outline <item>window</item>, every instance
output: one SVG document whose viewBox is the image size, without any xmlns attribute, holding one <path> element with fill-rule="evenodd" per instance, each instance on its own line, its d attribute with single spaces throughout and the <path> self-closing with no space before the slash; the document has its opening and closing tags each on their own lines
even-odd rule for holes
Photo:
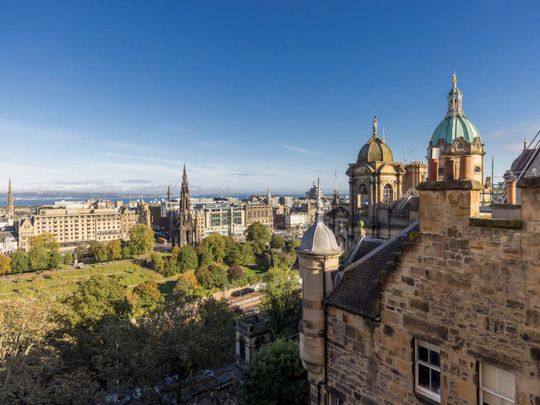
<svg viewBox="0 0 540 405">
<path fill-rule="evenodd" d="M 345 402 L 342 396 L 338 394 L 332 392 L 329 396 L 330 402 L 329 400 L 330 405 L 344 405 L 345 403 Z"/>
<path fill-rule="evenodd" d="M 383 202 L 387 205 L 391 203 L 392 202 L 393 194 L 393 190 L 391 185 L 390 184 L 386 184 L 383 188 Z"/>
<path fill-rule="evenodd" d="M 415 342 L 415 390 L 420 394 L 440 403 L 440 350 L 437 346 L 417 340 Z"/>
<path fill-rule="evenodd" d="M 482 362 L 480 369 L 480 378 L 481 382 L 480 397 L 480 403 L 484 405 L 500 405 L 515 404 L 515 375 L 512 373 L 489 364 Z"/>
</svg>

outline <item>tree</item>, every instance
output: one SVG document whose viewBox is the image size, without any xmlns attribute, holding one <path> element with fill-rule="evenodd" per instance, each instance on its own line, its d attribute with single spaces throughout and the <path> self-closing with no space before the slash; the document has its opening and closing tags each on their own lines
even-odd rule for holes
<svg viewBox="0 0 540 405">
<path fill-rule="evenodd" d="M 191 271 L 180 274 L 175 285 L 174 292 L 176 293 L 188 295 L 194 295 L 192 294 L 198 295 L 200 292 L 199 284 L 195 275 L 193 271 Z"/>
<path fill-rule="evenodd" d="M 107 246 L 108 253 L 110 260 L 118 260 L 122 259 L 122 245 L 120 240 L 113 240 L 108 242 L 106 246 Z"/>
<path fill-rule="evenodd" d="M 194 248 L 189 245 L 185 245 L 179 250 L 179 254 L 177 259 L 177 263 L 180 271 L 182 273 L 187 271 L 194 270 L 198 267 L 198 259 L 197 254 Z"/>
<path fill-rule="evenodd" d="M 281 268 L 272 268 L 265 276 L 266 285 L 263 291 L 261 303 L 261 311 L 270 321 L 270 326 L 277 335 L 286 335 L 296 329 L 299 320 L 301 316 L 301 298 L 299 293 L 298 272 Z"/>
<path fill-rule="evenodd" d="M 92 241 L 90 245 L 90 249 L 89 249 L 94 261 L 98 263 L 100 263 L 105 262 L 110 260 L 109 250 L 108 250 L 106 245 L 100 242 L 96 241 Z"/>
<path fill-rule="evenodd" d="M 228 283 L 227 272 L 223 267 L 216 265 L 210 265 L 209 270 L 212 274 L 213 280 L 213 284 L 215 288 L 221 288 L 219 289 L 226 287 Z"/>
<path fill-rule="evenodd" d="M 64 265 L 71 265 L 73 262 L 73 257 L 72 253 L 68 252 L 66 252 L 62 257 L 62 261 Z"/>
<path fill-rule="evenodd" d="M 246 233 L 246 239 L 252 243 L 253 247 L 254 253 L 258 256 L 262 254 L 266 248 L 266 245 L 270 242 L 271 238 L 271 232 L 269 228 L 265 226 L 258 222 L 255 222 L 248 227 Z"/>
<path fill-rule="evenodd" d="M 195 270 L 195 275 L 198 282 L 203 288 L 208 289 L 212 289 L 214 286 L 214 281 L 213 276 L 209 269 L 205 266 L 202 266 Z"/>
<path fill-rule="evenodd" d="M 18 274 L 28 271 L 30 268 L 30 262 L 29 257 L 27 253 L 19 250 L 15 252 L 12 256 L 11 261 L 11 268 L 14 273 L 20 273 Z"/>
<path fill-rule="evenodd" d="M 60 252 L 55 250 L 56 251 L 51 251 L 49 255 L 49 267 L 50 269 L 54 269 L 58 268 L 61 263 L 63 263 L 63 258 Z"/>
<path fill-rule="evenodd" d="M 162 305 L 164 301 L 163 295 L 160 292 L 158 284 L 154 281 L 148 281 L 135 286 L 131 295 L 131 304 L 133 308 L 133 315 L 137 317 L 152 311 Z"/>
<path fill-rule="evenodd" d="M 153 250 L 155 242 L 154 234 L 151 228 L 144 224 L 138 224 L 130 229 L 129 234 L 129 240 L 128 244 L 130 247 L 132 255 L 145 255 L 149 253 Z"/>
<path fill-rule="evenodd" d="M 44 234 L 30 238 L 30 247 L 29 254 L 30 268 L 33 270 L 44 270 L 56 267 L 59 263 L 59 243 L 54 239 L 54 235 L 50 233 L 44 233 Z"/>
<path fill-rule="evenodd" d="M 256 263 L 256 258 L 251 243 L 242 243 L 239 248 L 239 252 L 240 256 L 239 264 L 247 265 L 251 265 L 255 263 Z"/>
<path fill-rule="evenodd" d="M 9 273 L 11 272 L 11 268 L 10 264 L 11 260 L 8 256 L 0 254 L 0 274 L 1 274 L 5 276 Z"/>
<path fill-rule="evenodd" d="M 165 263 L 161 255 L 153 251 L 150 255 L 150 267 L 155 271 L 159 273 L 163 273 L 165 267 Z"/>
<path fill-rule="evenodd" d="M 171 251 L 171 259 L 175 261 L 175 262 L 177 261 L 180 254 L 180 248 L 178 246 L 174 246 Z"/>
<path fill-rule="evenodd" d="M 127 300 L 125 287 L 120 284 L 120 280 L 116 277 L 95 276 L 86 280 L 78 282 L 76 290 L 71 295 L 66 298 L 66 302 L 70 310 L 68 318 L 74 326 L 80 325 L 87 326 L 91 326 L 100 321 L 105 317 L 126 318 L 130 311 L 129 304 Z"/>
<path fill-rule="evenodd" d="M 228 269 L 227 274 L 228 282 L 233 283 L 243 278 L 244 274 L 244 270 L 241 266 L 237 264 L 234 264 Z"/>
<path fill-rule="evenodd" d="M 179 273 L 179 269 L 177 263 L 171 258 L 165 262 L 165 264 L 163 274 L 167 277 L 174 275 Z"/>
<path fill-rule="evenodd" d="M 202 244 L 204 246 L 211 252 L 214 260 L 220 263 L 222 263 L 225 256 L 226 250 L 226 244 L 225 237 L 219 234 L 212 234 L 203 239 Z"/>
<path fill-rule="evenodd" d="M 273 249 L 279 250 L 283 250 L 284 249 L 286 245 L 284 237 L 278 234 L 273 234 L 271 239 L 270 246 Z"/>
<path fill-rule="evenodd" d="M 197 251 L 199 259 L 199 266 L 208 266 L 213 263 L 214 259 L 213 253 L 212 252 L 210 248 L 206 245 L 201 245 L 197 246 Z"/>
<path fill-rule="evenodd" d="M 240 398 L 242 404 L 306 404 L 306 399 L 308 395 L 307 374 L 301 363 L 298 344 L 293 341 L 278 340 L 258 352 L 246 370 L 245 377 L 240 388 Z"/>
<path fill-rule="evenodd" d="M 301 242 L 299 239 L 293 239 L 287 243 L 287 250 L 290 252 L 295 252 L 295 249 L 300 246 Z"/>
</svg>

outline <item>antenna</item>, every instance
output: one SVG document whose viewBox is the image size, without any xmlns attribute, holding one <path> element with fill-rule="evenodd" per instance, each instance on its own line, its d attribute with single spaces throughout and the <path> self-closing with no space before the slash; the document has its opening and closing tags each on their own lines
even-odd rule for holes
<svg viewBox="0 0 540 405">
<path fill-rule="evenodd" d="M 338 191 L 338 173 L 336 169 L 334 173 L 335 177 L 335 190 Z"/>
<path fill-rule="evenodd" d="M 407 151 L 405 146 L 404 151 L 404 162 L 407 163 Z"/>
</svg>

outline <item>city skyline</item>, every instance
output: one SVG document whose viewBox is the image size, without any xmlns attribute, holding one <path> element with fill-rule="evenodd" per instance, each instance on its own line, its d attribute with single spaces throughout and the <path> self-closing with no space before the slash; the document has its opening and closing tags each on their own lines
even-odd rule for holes
<svg viewBox="0 0 540 405">
<path fill-rule="evenodd" d="M 455 2 L 452 11 L 427 2 L 407 6 L 395 2 L 392 7 L 344 2 L 339 7 L 324 3 L 273 3 L 269 5 L 241 3 L 162 3 L 158 6 L 138 3 L 101 3 L 78 5 L 58 2 L 34 4 L 7 3 L 0 18 L 0 49 L 7 63 L 1 64 L 0 135 L 5 140 L 0 162 L 4 174 L 0 186 L 7 190 L 8 177 L 13 179 L 15 193 L 32 191 L 164 193 L 167 186 L 180 183 L 182 165 L 186 162 L 193 194 L 263 192 L 269 188 L 278 193 L 303 193 L 318 176 L 325 190 L 334 188 L 334 172 L 339 174 L 339 190 L 347 192 L 346 169 L 371 134 L 371 118 L 377 115 L 396 160 L 424 160 L 431 133 L 445 113 L 451 74 L 455 70 L 464 96 L 464 110 L 478 128 L 486 147 L 486 175 L 490 175 L 491 157 L 495 156 L 496 182 L 521 150 L 524 137 L 531 139 L 540 127 L 540 101 L 534 98 L 540 87 L 535 75 L 540 64 L 540 35 L 534 21 L 536 3 L 527 8 L 507 7 L 504 2 Z M 450 13 L 466 13 L 468 17 L 452 28 Z M 446 18 L 451 23 L 447 30 L 439 26 Z"/>
</svg>

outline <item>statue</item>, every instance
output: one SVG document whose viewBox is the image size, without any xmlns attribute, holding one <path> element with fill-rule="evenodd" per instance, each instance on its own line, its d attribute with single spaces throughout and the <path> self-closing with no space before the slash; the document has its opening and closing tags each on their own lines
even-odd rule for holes
<svg viewBox="0 0 540 405">
<path fill-rule="evenodd" d="M 453 88 L 456 88 L 457 86 L 457 79 L 456 72 L 453 72 L 452 76 Z"/>
<path fill-rule="evenodd" d="M 376 116 L 374 116 L 373 121 L 373 136 L 375 139 L 378 135 L 378 120 Z"/>
<path fill-rule="evenodd" d="M 358 234 L 360 238 L 361 239 L 365 237 L 366 235 L 366 231 L 364 227 L 365 224 L 363 220 L 360 220 L 358 223 Z"/>
</svg>

